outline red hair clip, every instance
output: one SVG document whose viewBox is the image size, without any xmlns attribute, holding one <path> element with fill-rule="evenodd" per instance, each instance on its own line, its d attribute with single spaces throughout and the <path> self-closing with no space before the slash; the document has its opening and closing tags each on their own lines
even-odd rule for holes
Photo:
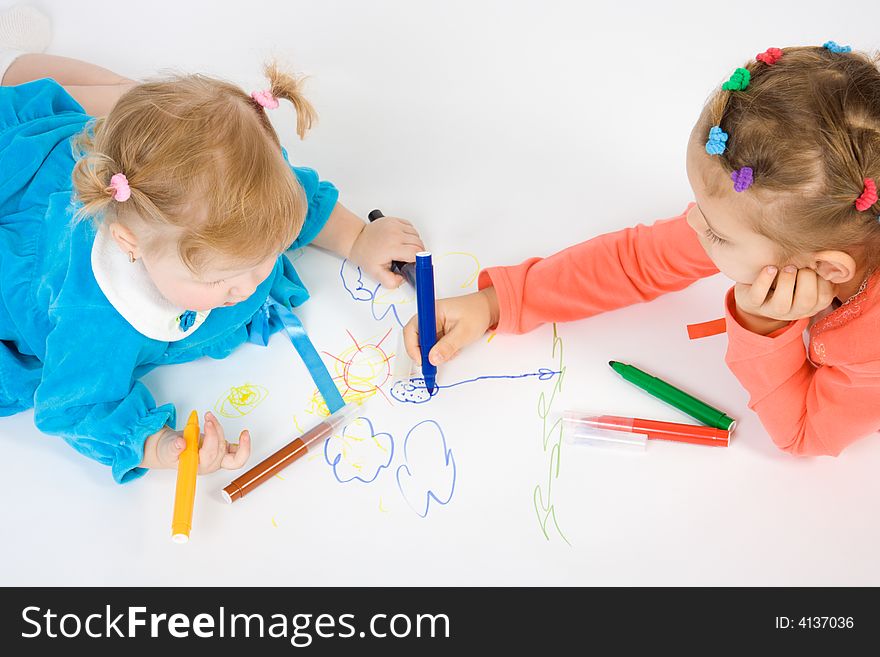
<svg viewBox="0 0 880 657">
<path fill-rule="evenodd" d="M 782 49 L 771 47 L 756 56 L 757 60 L 769 65 L 775 64 L 782 56 Z"/>
<path fill-rule="evenodd" d="M 865 178 L 863 191 L 862 193 L 855 202 L 855 206 L 858 211 L 864 211 L 870 208 L 878 199 L 878 195 L 876 185 L 873 179 L 869 178 Z"/>
</svg>

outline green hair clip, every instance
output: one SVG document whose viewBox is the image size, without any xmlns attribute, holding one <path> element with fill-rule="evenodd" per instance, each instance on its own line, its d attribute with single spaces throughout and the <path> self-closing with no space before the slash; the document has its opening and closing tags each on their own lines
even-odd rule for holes
<svg viewBox="0 0 880 657">
<path fill-rule="evenodd" d="M 750 81 L 750 72 L 746 69 L 741 67 L 736 69 L 734 73 L 730 76 L 729 80 L 722 85 L 722 89 L 732 91 L 741 91 L 746 89 Z"/>
</svg>

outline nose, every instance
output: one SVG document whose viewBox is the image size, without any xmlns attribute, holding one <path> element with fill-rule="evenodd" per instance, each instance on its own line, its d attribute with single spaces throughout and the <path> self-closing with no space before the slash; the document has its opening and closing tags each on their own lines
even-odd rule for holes
<svg viewBox="0 0 880 657">
<path fill-rule="evenodd" d="M 260 281 L 257 280 L 257 276 L 251 276 L 237 282 L 230 288 L 229 295 L 235 298 L 244 299 L 249 297 L 255 293 Z"/>
<path fill-rule="evenodd" d="M 228 293 L 230 297 L 243 300 L 250 297 L 255 292 L 256 288 L 255 286 L 243 286 L 239 285 L 230 289 Z"/>
</svg>

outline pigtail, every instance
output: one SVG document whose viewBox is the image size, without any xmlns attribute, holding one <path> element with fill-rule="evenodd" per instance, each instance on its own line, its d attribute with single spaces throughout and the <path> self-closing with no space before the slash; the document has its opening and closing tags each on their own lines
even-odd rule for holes
<svg viewBox="0 0 880 657">
<path fill-rule="evenodd" d="M 104 119 L 102 117 L 86 127 L 72 142 L 73 151 L 77 159 L 72 172 L 72 182 L 75 200 L 81 204 L 74 216 L 74 221 L 80 221 L 86 218 L 93 218 L 103 217 L 113 202 L 112 190 L 108 191 L 111 179 L 117 167 L 111 158 L 97 151 L 95 146 L 96 134 L 101 128 Z"/>
<path fill-rule="evenodd" d="M 270 82 L 270 93 L 276 98 L 283 98 L 291 102 L 295 109 L 297 117 L 297 133 L 302 140 L 306 133 L 317 121 L 317 113 L 313 106 L 304 96 L 301 90 L 303 78 L 296 78 L 278 69 L 277 64 L 273 61 L 265 66 L 265 74 Z"/>
</svg>

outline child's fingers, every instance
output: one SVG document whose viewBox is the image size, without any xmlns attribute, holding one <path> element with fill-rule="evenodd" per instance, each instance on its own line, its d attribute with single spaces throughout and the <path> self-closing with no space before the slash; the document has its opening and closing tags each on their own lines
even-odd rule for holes
<svg viewBox="0 0 880 657">
<path fill-rule="evenodd" d="M 159 443 L 159 461 L 164 464 L 171 465 L 177 462 L 186 444 L 184 439 L 178 435 L 173 439 L 164 441 Z"/>
<path fill-rule="evenodd" d="M 415 314 L 405 326 L 403 330 L 405 347 L 408 355 L 415 362 L 421 362 L 421 354 L 419 344 L 419 339 L 417 317 Z"/>
<path fill-rule="evenodd" d="M 793 301 L 791 305 L 791 314 L 799 318 L 811 315 L 814 307 L 816 306 L 818 299 L 818 277 L 816 273 L 810 269 L 806 268 L 798 271 L 796 278 Z"/>
<path fill-rule="evenodd" d="M 414 262 L 416 259 L 416 254 L 426 250 L 420 240 L 417 244 L 398 244 L 392 249 L 391 258 L 393 260 L 408 262 Z"/>
<path fill-rule="evenodd" d="M 836 285 L 820 277 L 819 276 L 818 285 L 818 298 L 814 314 L 828 307 L 832 302 L 836 294 Z"/>
<path fill-rule="evenodd" d="M 778 316 L 786 316 L 791 310 L 795 285 L 797 278 L 797 268 L 792 265 L 787 265 L 778 275 L 775 289 L 769 303 L 773 313 Z"/>
<path fill-rule="evenodd" d="M 402 276 L 393 272 L 389 269 L 382 268 L 378 270 L 377 275 L 379 283 L 384 287 L 390 289 L 396 289 L 402 284 L 404 280 Z"/>
<path fill-rule="evenodd" d="M 461 324 L 457 324 L 446 333 L 439 339 L 429 353 L 429 362 L 434 365 L 438 365 L 453 358 L 464 345 L 465 341 L 464 332 L 461 327 Z"/>
<path fill-rule="evenodd" d="M 756 279 L 749 288 L 748 295 L 748 302 L 755 308 L 762 306 L 775 279 L 778 271 L 776 267 L 771 265 L 763 268 Z"/>
<path fill-rule="evenodd" d="M 250 455 L 251 447 L 251 443 L 249 431 L 245 430 L 240 433 L 239 442 L 237 445 L 231 444 L 228 447 L 228 452 L 223 458 L 221 462 L 221 467 L 225 469 L 237 469 L 243 466 L 247 461 Z"/>
<path fill-rule="evenodd" d="M 221 447 L 225 450 L 223 433 L 215 417 L 210 412 L 205 415 L 205 435 L 203 443 L 199 453 L 200 462 L 205 464 L 206 468 L 210 464 L 216 463 L 221 454 Z"/>
<path fill-rule="evenodd" d="M 400 257 L 396 257 L 393 259 L 405 262 L 415 262 L 415 257 L 418 253 L 427 251 L 427 249 L 423 243 L 419 240 L 410 238 L 400 246 L 406 250 Z"/>
</svg>

